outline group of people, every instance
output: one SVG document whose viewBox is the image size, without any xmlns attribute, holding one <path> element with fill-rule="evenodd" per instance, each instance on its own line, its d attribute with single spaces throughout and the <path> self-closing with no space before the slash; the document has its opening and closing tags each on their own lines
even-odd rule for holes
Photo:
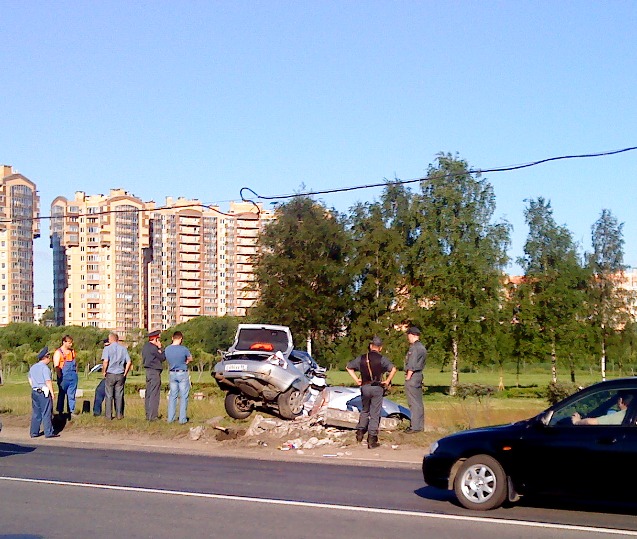
<svg viewBox="0 0 637 539">
<path fill-rule="evenodd" d="M 60 347 L 51 355 L 47 346 L 38 353 L 38 362 L 30 368 L 28 378 L 32 391 L 32 415 L 30 429 L 31 437 L 43 436 L 50 438 L 60 436 L 53 429 L 53 404 L 55 398 L 50 365 L 52 359 L 56 375 L 58 390 L 56 410 L 62 417 L 66 405 L 67 412 L 66 417 L 70 420 L 76 412 L 76 394 L 78 382 L 76 355 L 73 346 L 73 337 L 65 334 Z M 159 408 L 162 370 L 164 362 L 168 362 L 170 387 L 167 422 L 175 421 L 177 413 L 177 399 L 180 403 L 178 420 L 181 425 L 188 422 L 187 411 L 190 383 L 188 364 L 193 360 L 190 351 L 183 344 L 183 334 L 179 331 L 173 332 L 172 343 L 162 351 L 161 331 L 152 331 L 147 336 L 148 340 L 142 349 L 142 358 L 146 376 L 145 411 L 147 420 L 152 421 L 159 419 Z M 127 375 L 132 369 L 132 362 L 127 349 L 121 344 L 117 333 L 111 331 L 104 343 L 104 348 L 101 356 L 103 380 L 96 390 L 94 413 L 100 416 L 102 403 L 100 396 L 103 390 L 105 415 L 108 420 L 115 418 L 121 420 L 124 416 L 124 387 Z"/>
<path fill-rule="evenodd" d="M 183 343 L 183 334 L 179 331 L 173 332 L 171 344 L 162 350 L 161 331 L 149 332 L 141 353 L 146 377 L 145 402 L 145 415 L 148 422 L 160 419 L 159 410 L 162 371 L 166 362 L 169 368 L 169 397 L 167 422 L 174 422 L 177 416 L 177 401 L 179 400 L 179 424 L 188 423 L 187 410 L 190 387 L 188 366 L 192 359 L 191 353 Z M 390 360 L 382 354 L 383 341 L 375 335 L 370 342 L 368 351 L 348 363 L 347 371 L 357 385 L 361 387 L 362 409 L 356 431 L 356 441 L 362 442 L 366 433 L 369 449 L 379 447 L 378 434 L 384 391 L 390 384 L 397 370 Z M 124 387 L 126 378 L 132 367 L 132 361 L 126 348 L 120 343 L 118 334 L 112 331 L 105 340 L 102 356 L 102 371 L 104 379 L 98 388 L 103 387 L 105 415 L 108 420 L 115 418 L 119 420 L 124 417 Z M 32 390 L 32 417 L 30 431 L 32 438 L 43 435 L 48 438 L 58 436 L 54 431 L 52 423 L 52 409 L 54 398 L 52 375 L 49 365 L 52 356 L 46 346 L 38 353 L 38 362 L 29 370 L 29 380 Z M 407 433 L 421 432 L 424 428 L 423 375 L 427 352 L 420 340 L 420 329 L 411 326 L 406 333 L 410 346 L 405 361 L 405 391 L 411 414 L 411 425 Z M 76 410 L 77 368 L 72 336 L 65 334 L 60 347 L 53 353 L 53 365 L 56 372 L 58 389 L 57 412 L 63 414 L 66 403 L 70 419 Z M 94 413 L 101 414 L 101 403 L 96 399 Z M 44 426 L 44 432 L 40 432 L 40 425 Z"/>
</svg>

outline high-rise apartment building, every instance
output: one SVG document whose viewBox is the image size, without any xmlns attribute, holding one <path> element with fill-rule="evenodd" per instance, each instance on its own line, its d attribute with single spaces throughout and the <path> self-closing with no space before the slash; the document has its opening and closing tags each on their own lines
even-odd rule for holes
<svg viewBox="0 0 637 539">
<path fill-rule="evenodd" d="M 267 220 L 273 218 L 273 213 L 251 203 L 231 203 L 227 213 L 193 200 L 167 198 L 165 206 L 157 207 L 154 202 L 144 202 L 120 189 L 115 189 L 107 196 L 99 195 L 91 196 L 79 191 L 72 202 L 60 196 L 52 202 L 51 243 L 54 261 L 54 310 L 57 324 L 89 325 L 116 330 L 124 335 L 136 328 L 164 329 L 198 316 L 244 315 L 256 298 L 256 292 L 244 290 L 253 278 L 253 266 L 258 232 Z"/>
<path fill-rule="evenodd" d="M 142 250 L 148 246 L 148 214 L 144 212 L 145 204 L 138 198 L 121 189 L 112 189 L 108 195 L 88 195 L 78 191 L 72 201 L 59 196 L 52 202 L 50 231 L 54 271 L 54 314 L 56 324 L 90 326 L 112 329 L 124 335 L 134 329 L 143 327 L 144 303 Z"/>
<path fill-rule="evenodd" d="M 258 233 L 267 221 L 273 218 L 273 213 L 251 203 L 231 203 L 228 213 L 220 211 L 218 207 L 203 206 L 196 200 L 167 198 L 164 206 L 151 212 L 150 227 L 151 246 L 147 257 L 148 271 L 148 327 L 157 328 L 170 327 L 200 315 L 213 316 L 235 315 L 243 317 L 256 298 L 256 292 L 246 290 L 253 278 L 253 268 Z"/>
<path fill-rule="evenodd" d="M 39 219 L 39 197 L 34 183 L 22 175 L 14 171 L 11 166 L 0 165 L 1 182 L 0 187 L 0 327 L 12 322 L 33 322 L 34 293 L 33 288 L 34 278 L 33 267 L 34 239 L 40 236 Z"/>
</svg>

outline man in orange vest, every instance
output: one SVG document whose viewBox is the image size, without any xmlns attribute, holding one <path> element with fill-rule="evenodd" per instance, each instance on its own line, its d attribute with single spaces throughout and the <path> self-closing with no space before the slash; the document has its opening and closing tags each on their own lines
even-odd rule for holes
<svg viewBox="0 0 637 539">
<path fill-rule="evenodd" d="M 69 335 L 65 335 L 62 340 L 62 344 L 55 352 L 53 358 L 53 362 L 57 378 L 57 382 L 59 390 L 56 409 L 59 415 L 64 413 L 65 402 L 67 402 L 67 408 L 68 418 L 71 419 L 73 413 L 75 413 L 76 397 L 76 393 L 78 382 L 77 368 L 75 351 L 73 348 L 73 338 Z"/>
</svg>

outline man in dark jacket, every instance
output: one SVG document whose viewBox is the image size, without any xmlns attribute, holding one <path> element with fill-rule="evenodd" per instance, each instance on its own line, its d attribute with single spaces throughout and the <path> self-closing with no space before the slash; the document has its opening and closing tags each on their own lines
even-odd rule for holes
<svg viewBox="0 0 637 539">
<path fill-rule="evenodd" d="M 162 347 L 160 339 L 161 332 L 157 330 L 147 334 L 148 341 L 143 347 L 141 352 L 146 375 L 145 406 L 146 419 L 150 421 L 158 420 L 160 395 L 162 364 L 165 360 L 165 355 L 161 348 Z"/>
<path fill-rule="evenodd" d="M 368 434 L 368 448 L 372 449 L 380 446 L 378 435 L 384 390 L 390 383 L 396 372 L 396 368 L 389 359 L 381 354 L 382 346 L 382 340 L 375 335 L 370 343 L 368 352 L 349 362 L 346 368 L 348 372 L 357 385 L 361 387 L 362 410 L 360 414 L 356 432 L 356 438 L 358 442 L 362 442 L 366 431 Z M 385 372 L 389 372 L 388 378 L 382 380 Z M 360 371 L 360 378 L 356 375 L 356 371 Z"/>
<path fill-rule="evenodd" d="M 407 332 L 407 338 L 410 344 L 405 363 L 405 391 L 411 415 L 411 426 L 405 432 L 410 434 L 420 432 L 424 430 L 423 376 L 423 370 L 425 366 L 427 351 L 425 347 L 420 341 L 420 330 L 416 327 L 410 327 Z"/>
</svg>

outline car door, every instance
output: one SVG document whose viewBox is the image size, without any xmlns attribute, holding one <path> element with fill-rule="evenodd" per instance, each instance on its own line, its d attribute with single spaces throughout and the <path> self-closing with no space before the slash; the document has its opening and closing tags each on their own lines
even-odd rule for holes
<svg viewBox="0 0 637 539">
<path fill-rule="evenodd" d="M 627 460 L 637 444 L 634 427 L 626 424 L 573 425 L 572 415 L 577 412 L 584 417 L 608 417 L 619 412 L 616 405 L 621 388 L 602 388 L 583 392 L 579 398 L 569 400 L 554 410 L 547 424 L 539 420 L 532 422 L 522 435 L 515 449 L 517 456 L 514 475 L 528 491 L 543 493 L 592 496 L 615 492 L 623 487 L 618 484 L 626 474 Z"/>
</svg>

